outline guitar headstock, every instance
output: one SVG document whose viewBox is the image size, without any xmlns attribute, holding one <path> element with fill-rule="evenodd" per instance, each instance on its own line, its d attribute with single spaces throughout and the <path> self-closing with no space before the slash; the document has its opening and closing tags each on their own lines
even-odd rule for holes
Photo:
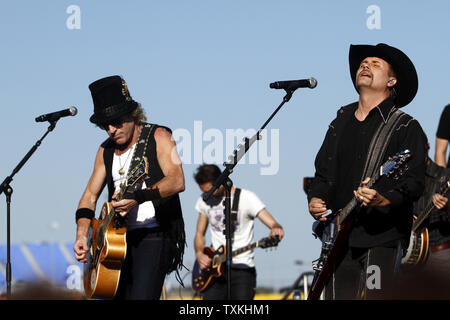
<svg viewBox="0 0 450 320">
<path fill-rule="evenodd" d="M 125 186 L 128 188 L 132 188 L 133 187 L 143 179 L 148 172 L 149 168 L 149 165 L 147 157 L 144 157 L 139 163 L 130 173 L 127 177 L 125 182 Z"/>
<path fill-rule="evenodd" d="M 259 241 L 258 242 L 258 246 L 262 248 L 266 248 L 275 247 L 277 246 L 280 240 L 279 240 L 278 236 L 270 236 L 272 237 L 267 237 L 262 239 Z"/>
<path fill-rule="evenodd" d="M 397 153 L 393 156 L 389 157 L 387 161 L 380 167 L 380 176 L 385 175 L 390 178 L 397 179 L 408 169 L 407 163 L 406 162 L 410 159 L 411 155 L 411 151 L 407 149 Z"/>
</svg>

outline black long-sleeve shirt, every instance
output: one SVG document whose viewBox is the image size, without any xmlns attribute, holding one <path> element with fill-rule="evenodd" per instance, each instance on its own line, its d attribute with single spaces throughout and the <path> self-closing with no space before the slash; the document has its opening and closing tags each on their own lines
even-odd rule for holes
<svg viewBox="0 0 450 320">
<path fill-rule="evenodd" d="M 391 205 L 384 207 L 363 208 L 355 217 L 355 223 L 349 237 L 349 245 L 353 247 L 360 247 L 389 246 L 396 240 L 402 240 L 405 247 L 409 240 L 412 221 L 412 209 L 413 201 L 417 200 L 423 192 L 424 184 L 426 149 L 426 137 L 418 121 L 406 115 L 395 129 L 382 161 L 383 164 L 388 157 L 406 149 L 411 150 L 412 156 L 408 163 L 409 168 L 401 178 L 396 180 L 383 176 L 373 188 L 389 200 Z M 362 174 L 366 160 L 369 146 L 375 132 L 381 123 L 386 121 L 395 109 L 393 101 L 388 98 L 370 112 L 364 121 L 358 121 L 354 116 L 358 103 L 353 103 L 339 110 L 336 117 L 330 125 L 323 143 L 317 155 L 315 163 L 316 169 L 315 178 L 307 198 L 317 197 L 322 199 L 327 203 L 327 207 L 333 210 L 342 209 L 353 197 L 353 190 L 356 190 L 364 178 Z"/>
<path fill-rule="evenodd" d="M 430 206 L 432 206 L 432 198 L 435 193 L 440 193 L 450 179 L 450 168 L 444 168 L 439 166 L 430 159 L 430 161 L 426 168 L 425 183 L 425 191 L 421 198 L 415 203 L 414 210 L 414 214 L 420 217 L 420 216 L 424 214 L 426 209 Z M 425 226 L 428 229 L 430 241 L 430 245 L 435 246 L 450 241 L 450 218 L 445 209 L 443 210 L 439 210 L 435 207 L 433 207 L 432 211 L 419 230 L 422 231 Z M 446 197 L 449 196 L 447 191 Z"/>
<path fill-rule="evenodd" d="M 444 109 L 441 115 L 436 135 L 439 138 L 443 139 L 450 140 L 450 104 L 444 108 Z M 449 154 L 447 164 L 447 168 L 450 168 L 450 152 Z"/>
</svg>

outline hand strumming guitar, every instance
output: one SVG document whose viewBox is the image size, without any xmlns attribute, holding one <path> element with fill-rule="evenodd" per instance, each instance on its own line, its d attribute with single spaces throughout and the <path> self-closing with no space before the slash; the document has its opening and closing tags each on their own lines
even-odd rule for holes
<svg viewBox="0 0 450 320">
<path fill-rule="evenodd" d="M 209 267 L 211 265 L 212 261 L 212 259 L 207 255 L 203 253 L 203 249 L 202 251 L 197 251 L 196 254 L 196 258 L 198 262 L 201 269 L 205 269 Z"/>
<path fill-rule="evenodd" d="M 321 216 L 325 215 L 328 211 L 325 201 L 319 198 L 315 197 L 313 197 L 310 201 L 308 207 L 310 213 L 314 218 L 315 219 L 321 221 L 326 221 L 327 219 Z"/>
</svg>

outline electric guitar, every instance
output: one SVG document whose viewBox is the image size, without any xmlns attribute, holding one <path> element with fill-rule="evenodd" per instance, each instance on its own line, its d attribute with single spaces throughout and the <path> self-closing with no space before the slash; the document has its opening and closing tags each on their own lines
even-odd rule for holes
<svg viewBox="0 0 450 320">
<path fill-rule="evenodd" d="M 211 247 L 205 247 L 203 252 L 211 258 L 212 260 L 211 266 L 205 269 L 201 269 L 196 259 L 192 273 L 192 288 L 197 292 L 203 292 L 213 284 L 217 278 L 225 275 L 226 248 L 226 246 L 222 245 L 216 251 Z M 247 246 L 237 249 L 232 252 L 232 258 L 240 254 L 258 247 L 263 248 L 267 248 L 277 246 L 279 239 L 277 236 L 270 236 L 262 239 Z"/>
<path fill-rule="evenodd" d="M 320 298 L 321 293 L 333 271 L 333 268 L 341 254 L 353 224 L 353 215 L 357 213 L 361 206 L 361 202 L 354 197 L 351 201 L 343 208 L 328 215 L 326 221 L 316 221 L 313 225 L 313 235 L 322 239 L 322 244 L 321 253 L 319 258 L 313 262 L 313 268 L 315 272 L 310 291 L 308 295 L 308 300 L 316 300 Z M 390 177 L 397 179 L 407 170 L 406 161 L 410 159 L 411 154 L 409 150 L 405 150 L 396 154 L 388 159 L 379 169 L 379 171 L 372 177 L 367 185 L 368 188 L 372 188 L 375 183 L 383 176 Z M 337 230 L 334 230 L 335 226 L 334 222 L 337 218 Z"/>
<path fill-rule="evenodd" d="M 430 250 L 430 245 L 428 231 L 426 227 L 421 233 L 417 233 L 417 229 L 420 227 L 424 220 L 428 217 L 435 207 L 431 199 L 423 212 L 423 214 L 418 216 L 414 215 L 414 220 L 408 249 L 406 254 L 403 258 L 401 262 L 404 269 L 411 269 L 417 266 L 423 265 L 427 260 L 429 256 Z M 444 185 L 440 189 L 439 194 L 446 195 L 450 188 L 450 180 L 447 180 Z"/>
<path fill-rule="evenodd" d="M 89 298 L 110 299 L 114 297 L 117 291 L 122 264 L 126 256 L 126 233 L 127 229 L 126 218 L 115 212 L 110 202 L 103 203 L 103 205 L 98 219 L 91 219 L 89 239 L 89 250 L 86 256 L 88 261 L 84 268 L 84 288 L 86 296 Z M 149 165 L 146 156 L 131 172 L 126 178 L 125 182 L 121 184 L 119 194 L 115 200 L 119 201 L 123 199 L 125 194 L 136 189 L 140 182 L 148 172 Z"/>
</svg>

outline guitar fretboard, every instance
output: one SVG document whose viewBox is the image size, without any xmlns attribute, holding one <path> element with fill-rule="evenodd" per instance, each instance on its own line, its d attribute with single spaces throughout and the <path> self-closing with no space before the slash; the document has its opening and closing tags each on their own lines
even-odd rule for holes
<svg viewBox="0 0 450 320">
<path fill-rule="evenodd" d="M 232 257 L 234 257 L 240 254 L 253 249 L 259 246 L 259 241 L 257 241 L 247 246 L 237 249 L 232 252 Z M 217 260 L 219 263 L 226 261 L 226 254 L 222 254 Z"/>
<path fill-rule="evenodd" d="M 257 247 L 259 242 L 255 242 L 255 243 L 249 245 L 238 249 L 233 251 L 232 256 L 233 257 L 242 253 L 253 249 Z"/>
<path fill-rule="evenodd" d="M 418 217 L 414 222 L 412 229 L 412 232 L 415 232 L 418 228 L 429 215 L 431 212 L 435 207 L 435 206 L 432 200 L 431 199 L 423 212 L 423 214 Z M 446 194 L 449 191 L 450 187 L 450 181 L 449 179 L 446 183 L 446 186 L 442 190 L 440 193 L 442 195 Z"/>
</svg>

